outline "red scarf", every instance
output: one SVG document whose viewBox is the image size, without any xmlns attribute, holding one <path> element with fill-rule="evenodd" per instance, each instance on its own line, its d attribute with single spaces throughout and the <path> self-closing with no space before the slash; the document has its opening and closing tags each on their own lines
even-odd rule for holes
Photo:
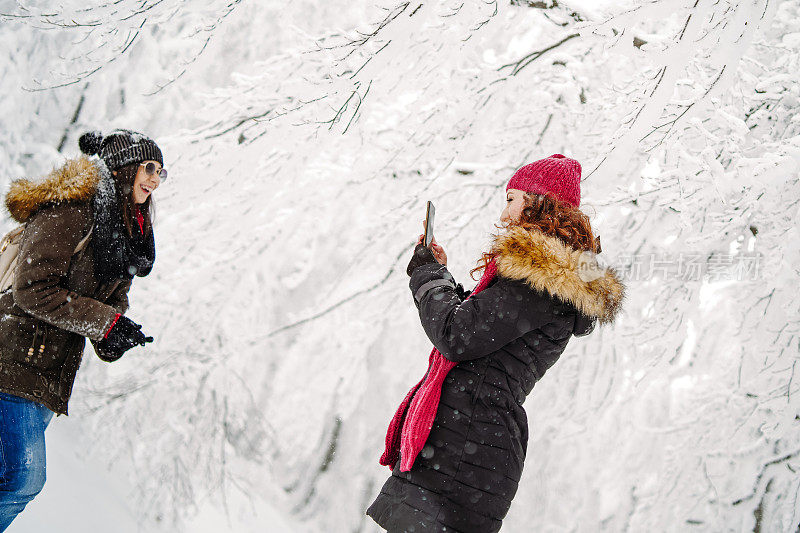
<svg viewBox="0 0 800 533">
<path fill-rule="evenodd" d="M 137 204 L 136 208 L 136 216 L 137 222 L 140 228 L 140 232 L 144 235 L 144 217 L 140 209 Z"/>
<path fill-rule="evenodd" d="M 457 365 L 443 356 L 435 347 L 429 357 L 429 367 L 423 379 L 410 390 L 396 412 L 387 430 L 385 451 L 380 459 L 380 464 L 394 468 L 397 461 L 402 458 L 400 471 L 410 471 L 417 456 L 427 440 L 438 408 L 443 383 L 449 371 Z M 497 269 L 495 261 L 491 261 L 487 266 L 478 284 L 468 298 L 486 288 L 496 275 Z"/>
</svg>

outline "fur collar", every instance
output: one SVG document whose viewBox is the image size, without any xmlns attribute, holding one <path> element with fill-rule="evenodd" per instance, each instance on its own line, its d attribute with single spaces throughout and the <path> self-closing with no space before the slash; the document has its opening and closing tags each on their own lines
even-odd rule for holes
<svg viewBox="0 0 800 533">
<path fill-rule="evenodd" d="M 78 201 L 87 201 L 94 196 L 101 178 L 101 170 L 97 164 L 84 157 L 66 161 L 62 167 L 53 170 L 47 177 L 42 180 L 19 179 L 12 182 L 5 202 L 7 210 L 13 219 L 23 224 L 40 208 L 45 204 Z"/>
<path fill-rule="evenodd" d="M 533 288 L 550 294 L 572 304 L 586 316 L 597 318 L 600 323 L 611 323 L 615 318 L 625 297 L 625 288 L 614 269 L 601 267 L 592 253 L 572 249 L 557 238 L 545 234 L 537 230 L 527 230 L 520 227 L 515 227 L 496 237 L 492 251 L 495 255 L 498 274 L 507 278 L 524 281 Z"/>
</svg>

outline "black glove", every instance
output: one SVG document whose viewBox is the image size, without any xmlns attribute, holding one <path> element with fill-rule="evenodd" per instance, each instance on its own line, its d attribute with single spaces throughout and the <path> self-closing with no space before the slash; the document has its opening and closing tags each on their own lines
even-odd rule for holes
<svg viewBox="0 0 800 533">
<path fill-rule="evenodd" d="M 143 334 L 141 330 L 142 326 L 136 323 L 124 316 L 121 316 L 105 338 L 99 341 L 93 343 L 98 356 L 105 361 L 111 362 L 118 359 L 128 350 L 139 345 L 144 345 L 149 342 L 153 342 L 153 337 L 148 337 Z"/>
<path fill-rule="evenodd" d="M 96 354 L 100 359 L 106 362 L 113 362 L 119 359 L 124 353 L 112 353 L 108 347 L 107 339 L 103 339 L 98 341 L 90 340 L 93 346 Z"/>
<path fill-rule="evenodd" d="M 431 250 L 422 244 L 417 244 L 414 251 L 414 254 L 411 259 L 407 268 L 407 273 L 410 277 L 414 270 L 418 267 L 426 264 L 437 263 L 437 262 Z"/>
<path fill-rule="evenodd" d="M 455 291 L 460 300 L 464 301 L 468 298 L 472 291 L 466 291 L 463 286 L 463 285 L 459 283 L 455 286 Z"/>
</svg>

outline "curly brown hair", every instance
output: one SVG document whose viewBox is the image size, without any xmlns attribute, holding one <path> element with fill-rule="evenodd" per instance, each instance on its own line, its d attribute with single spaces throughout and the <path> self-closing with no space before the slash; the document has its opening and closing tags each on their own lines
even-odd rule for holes
<svg viewBox="0 0 800 533">
<path fill-rule="evenodd" d="M 572 205 L 562 201 L 549 194 L 534 194 L 525 193 L 525 206 L 518 220 L 496 226 L 505 231 L 512 227 L 519 226 L 529 231 L 536 230 L 550 236 L 556 237 L 565 244 L 575 249 L 599 253 L 599 242 L 595 240 L 588 216 Z M 476 280 L 476 273 L 481 273 L 494 258 L 495 254 L 491 252 L 484 252 L 478 261 L 479 265 L 470 271 L 471 276 Z"/>
</svg>

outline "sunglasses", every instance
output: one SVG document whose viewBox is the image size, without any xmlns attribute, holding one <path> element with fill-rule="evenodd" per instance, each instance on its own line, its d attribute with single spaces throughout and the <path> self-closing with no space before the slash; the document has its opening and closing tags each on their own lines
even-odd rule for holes
<svg viewBox="0 0 800 533">
<path fill-rule="evenodd" d="M 148 162 L 146 163 L 142 163 L 138 166 L 145 166 L 145 172 L 149 175 L 156 174 L 156 164 L 152 162 Z M 162 168 L 158 173 L 159 177 L 161 181 L 165 181 L 167 179 L 168 173 L 166 169 Z"/>
</svg>

